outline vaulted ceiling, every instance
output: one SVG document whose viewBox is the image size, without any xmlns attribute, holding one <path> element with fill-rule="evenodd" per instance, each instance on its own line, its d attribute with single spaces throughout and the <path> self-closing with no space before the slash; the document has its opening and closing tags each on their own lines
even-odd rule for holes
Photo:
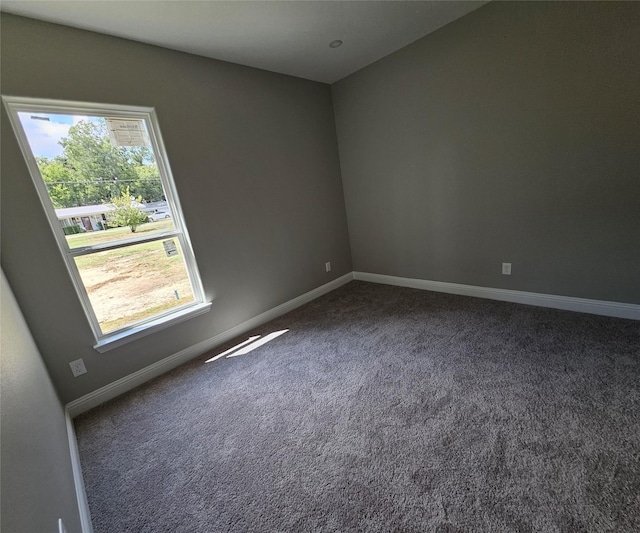
<svg viewBox="0 0 640 533">
<path fill-rule="evenodd" d="M 487 1 L 302 1 L 273 1 L 111 0 L 79 1 L 58 0 L 32 1 L 2 0 L 2 11 L 148 43 L 182 51 L 326 83 L 332 83 L 370 64 L 483 5 Z M 330 47 L 330 42 L 343 41 L 339 47 Z"/>
</svg>

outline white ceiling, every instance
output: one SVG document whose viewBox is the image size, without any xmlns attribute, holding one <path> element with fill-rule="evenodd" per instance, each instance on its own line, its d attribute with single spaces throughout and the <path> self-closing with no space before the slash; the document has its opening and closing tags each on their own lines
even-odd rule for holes
<svg viewBox="0 0 640 533">
<path fill-rule="evenodd" d="M 483 5 L 487 1 L 373 1 L 369 0 L 351 1 L 308 0 L 288 1 L 271 0 L 255 1 L 129 0 L 92 0 L 88 1 L 50 0 L 1 0 L 2 11 L 130 39 L 190 53 L 327 83 L 332 83 L 395 51 Z M 344 41 L 340 48 L 330 48 L 329 43 L 337 39 Z"/>
</svg>

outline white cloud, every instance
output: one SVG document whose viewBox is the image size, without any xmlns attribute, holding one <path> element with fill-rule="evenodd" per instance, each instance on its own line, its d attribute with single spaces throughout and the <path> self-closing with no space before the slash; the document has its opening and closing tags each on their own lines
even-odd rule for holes
<svg viewBox="0 0 640 533">
<path fill-rule="evenodd" d="M 41 120 L 31 119 L 31 115 L 21 116 L 21 121 L 32 151 L 35 156 L 43 156 L 51 158 L 61 154 L 63 149 L 58 143 L 62 138 L 68 135 L 71 124 L 64 124 Z"/>
<path fill-rule="evenodd" d="M 60 140 L 68 135 L 70 128 L 82 121 L 96 121 L 101 120 L 97 117 L 93 117 L 78 115 L 59 115 L 39 114 L 35 115 L 28 112 L 20 112 L 19 116 L 34 156 L 42 156 L 52 158 L 62 154 L 63 150 L 59 143 Z M 35 119 L 31 116 L 49 118 L 49 120 Z"/>
</svg>

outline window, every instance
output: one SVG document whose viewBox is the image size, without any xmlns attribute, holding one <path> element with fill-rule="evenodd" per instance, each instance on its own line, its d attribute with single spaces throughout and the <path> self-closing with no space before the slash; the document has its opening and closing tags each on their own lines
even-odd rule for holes
<svg viewBox="0 0 640 533">
<path fill-rule="evenodd" d="M 2 97 L 46 214 L 96 339 L 95 349 L 102 352 L 177 322 L 208 311 L 211 305 L 206 300 L 154 111 L 148 108 L 55 101 L 25 98 Z"/>
</svg>

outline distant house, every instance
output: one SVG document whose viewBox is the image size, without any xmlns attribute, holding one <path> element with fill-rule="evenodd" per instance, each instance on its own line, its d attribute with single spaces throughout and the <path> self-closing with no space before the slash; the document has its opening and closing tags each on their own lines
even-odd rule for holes
<svg viewBox="0 0 640 533">
<path fill-rule="evenodd" d="M 63 227 L 78 226 L 86 231 L 93 231 L 106 229 L 107 213 L 114 210 L 113 205 L 103 204 L 93 205 L 56 209 L 55 212 Z"/>
<path fill-rule="evenodd" d="M 91 205 L 75 207 L 55 209 L 57 217 L 60 221 L 63 228 L 74 226 L 78 226 L 85 231 L 94 231 L 107 229 L 107 214 L 114 210 L 114 206 L 109 204 L 100 204 L 96 205 Z M 159 206 L 150 207 L 152 204 L 143 204 L 136 202 L 132 202 L 132 205 L 139 207 L 145 212 L 153 213 L 158 210 Z M 164 202 L 156 202 L 153 204 L 162 204 L 167 205 L 166 201 Z"/>
</svg>

